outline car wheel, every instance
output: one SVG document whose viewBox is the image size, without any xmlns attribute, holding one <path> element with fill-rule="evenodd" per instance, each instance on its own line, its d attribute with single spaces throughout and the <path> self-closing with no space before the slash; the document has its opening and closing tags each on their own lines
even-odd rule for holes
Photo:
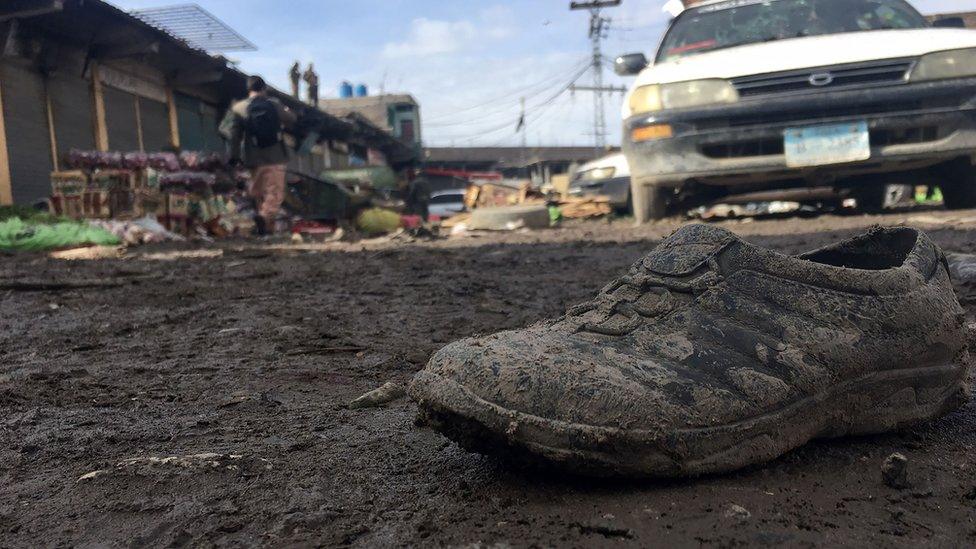
<svg viewBox="0 0 976 549">
<path fill-rule="evenodd" d="M 943 195 L 945 207 L 950 210 L 967 209 L 976 208 L 976 168 L 967 162 L 957 162 L 942 173 L 942 179 L 940 187 Z"/>
<path fill-rule="evenodd" d="M 657 186 L 642 185 L 634 183 L 631 189 L 631 199 L 632 207 L 636 223 L 641 224 L 666 218 L 667 212 L 669 189 Z"/>
</svg>

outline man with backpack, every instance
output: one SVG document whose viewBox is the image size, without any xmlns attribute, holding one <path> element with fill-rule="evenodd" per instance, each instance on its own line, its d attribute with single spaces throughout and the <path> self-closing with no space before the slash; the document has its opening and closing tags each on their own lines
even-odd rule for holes
<svg viewBox="0 0 976 549">
<path fill-rule="evenodd" d="M 264 235 L 274 232 L 274 224 L 285 195 L 285 175 L 289 154 L 283 139 L 283 131 L 296 123 L 297 117 L 277 100 L 268 96 L 268 86 L 261 77 L 253 76 L 247 80 L 248 98 L 233 105 L 220 127 L 228 142 L 229 159 L 232 165 L 243 163 L 251 172 L 252 186 L 250 192 L 256 203 L 255 229 L 257 234 Z"/>
</svg>

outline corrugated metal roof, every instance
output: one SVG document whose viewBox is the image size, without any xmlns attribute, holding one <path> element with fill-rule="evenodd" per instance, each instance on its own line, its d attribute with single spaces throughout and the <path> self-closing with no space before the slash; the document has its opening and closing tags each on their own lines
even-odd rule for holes
<svg viewBox="0 0 976 549">
<path fill-rule="evenodd" d="M 191 47 L 209 52 L 248 51 L 258 50 L 255 45 L 215 16 L 196 4 L 184 4 L 172 6 L 134 10 L 128 12 L 133 16 L 185 42 Z"/>
</svg>

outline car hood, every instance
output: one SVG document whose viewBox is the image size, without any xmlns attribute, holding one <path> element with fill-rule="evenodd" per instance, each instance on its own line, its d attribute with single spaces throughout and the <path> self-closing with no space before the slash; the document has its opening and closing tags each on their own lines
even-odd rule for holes
<svg viewBox="0 0 976 549">
<path fill-rule="evenodd" d="M 635 86 L 711 78 L 730 78 L 883 59 L 892 59 L 918 56 L 931 52 L 976 46 L 976 30 L 930 28 L 924 29 L 870 31 L 797 38 L 742 46 L 694 55 L 650 66 L 639 75 Z"/>
</svg>

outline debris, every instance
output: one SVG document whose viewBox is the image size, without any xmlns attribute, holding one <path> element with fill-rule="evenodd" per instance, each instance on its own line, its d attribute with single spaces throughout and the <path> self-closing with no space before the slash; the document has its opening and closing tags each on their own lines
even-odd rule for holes
<svg viewBox="0 0 976 549">
<path fill-rule="evenodd" d="M 612 214 L 612 208 L 609 203 L 609 198 L 596 196 L 598 197 L 576 198 L 570 198 L 560 203 L 560 212 L 563 218 L 570 219 L 583 219 L 601 217 Z"/>
<path fill-rule="evenodd" d="M 544 197 L 531 187 L 531 181 L 509 181 L 501 182 L 478 184 L 469 187 L 464 200 L 466 208 L 470 210 L 481 208 L 501 207 L 532 203 L 536 204 L 544 202 Z"/>
<path fill-rule="evenodd" d="M 24 221 L 19 218 L 15 217 L 4 221 L 0 221 L 0 250 L 25 251 L 32 251 L 51 250 L 60 248 L 77 247 L 85 245 L 103 245 L 112 246 L 120 244 L 120 240 L 114 235 L 104 230 L 82 222 L 72 221 L 57 221 L 48 223 L 39 221 Z"/>
<path fill-rule="evenodd" d="M 368 408 L 381 406 L 399 399 L 406 395 L 405 389 L 399 384 L 392 382 L 388 382 L 375 390 L 368 392 L 349 403 L 348 408 L 353 409 Z"/>
<path fill-rule="evenodd" d="M 126 245 L 136 245 L 172 241 L 185 241 L 184 237 L 169 231 L 152 216 L 148 215 L 132 221 L 108 220 L 90 220 L 91 225 L 102 229 L 114 235 Z"/>
<path fill-rule="evenodd" d="M 401 225 L 401 217 L 399 213 L 389 210 L 378 208 L 371 208 L 360 213 L 356 220 L 356 227 L 364 233 L 368 235 L 377 235 L 395 232 Z"/>
<path fill-rule="evenodd" d="M 121 248 L 114 246 L 86 246 L 88 247 L 75 248 L 66 250 L 51 252 L 48 256 L 54 259 L 67 260 L 87 260 L 110 259 L 117 259 L 123 256 Z"/>
<path fill-rule="evenodd" d="M 740 521 L 745 521 L 751 518 L 751 513 L 745 508 L 739 505 L 735 504 L 730 504 L 724 513 L 726 518 L 734 519 Z"/>
<path fill-rule="evenodd" d="M 523 227 L 531 229 L 538 229 L 550 227 L 550 220 L 548 208 L 543 204 L 541 205 L 527 205 L 477 209 L 472 212 L 470 220 L 466 223 L 468 230 L 516 230 Z"/>
<path fill-rule="evenodd" d="M 891 488 L 902 489 L 909 487 L 908 476 L 908 459 L 902 453 L 894 453 L 884 460 L 881 468 L 882 478 L 885 484 Z"/>
<path fill-rule="evenodd" d="M 138 259 L 149 261 L 174 261 L 182 259 L 198 259 L 217 258 L 222 257 L 224 253 L 222 249 L 205 250 L 198 250 L 178 251 L 159 253 L 145 254 L 138 256 Z"/>
<path fill-rule="evenodd" d="M 443 228 L 452 229 L 460 225 L 465 225 L 471 218 L 471 213 L 460 213 L 462 214 L 455 215 L 441 221 L 441 227 Z"/>
</svg>

